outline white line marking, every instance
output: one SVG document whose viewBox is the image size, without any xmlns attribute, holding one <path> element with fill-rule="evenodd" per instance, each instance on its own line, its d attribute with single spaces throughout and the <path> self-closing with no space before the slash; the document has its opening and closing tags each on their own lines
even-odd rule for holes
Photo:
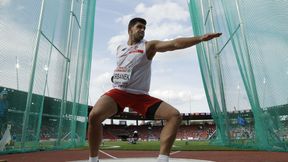
<svg viewBox="0 0 288 162">
<path fill-rule="evenodd" d="M 176 151 L 169 154 L 171 155 L 176 154 L 182 151 Z"/>
<path fill-rule="evenodd" d="M 114 159 L 117 159 L 117 157 L 115 157 L 101 150 L 98 151 Z"/>
<path fill-rule="evenodd" d="M 104 147 L 105 149 L 110 148 L 108 149 L 113 148 L 119 148 L 121 146 L 112 146 L 106 145 L 108 146 L 102 146 L 102 150 Z"/>
<path fill-rule="evenodd" d="M 118 158 L 117 160 L 113 159 L 100 159 L 101 161 L 106 162 L 117 162 L 115 161 L 120 162 L 155 162 L 156 158 Z M 214 162 L 216 161 L 211 161 L 195 159 L 189 159 L 173 158 L 169 158 L 169 161 L 172 162 Z M 72 162 L 89 162 L 86 160 L 79 160 L 77 161 L 69 161 Z"/>
</svg>

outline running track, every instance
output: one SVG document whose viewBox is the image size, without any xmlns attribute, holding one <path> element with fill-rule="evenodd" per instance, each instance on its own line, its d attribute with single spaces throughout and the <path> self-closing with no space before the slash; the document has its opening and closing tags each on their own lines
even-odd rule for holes
<svg viewBox="0 0 288 162">
<path fill-rule="evenodd" d="M 217 162 L 288 162 L 288 152 L 277 152 L 255 151 L 177 151 L 171 153 L 171 157 L 175 158 L 198 159 L 205 160 L 209 160 Z M 9 162 L 63 162 L 79 160 L 84 160 L 88 158 L 88 150 L 65 150 L 63 151 L 45 151 L 28 153 L 14 154 L 0 155 L 0 160 L 6 160 Z M 158 152 L 154 151 L 113 151 L 105 150 L 105 152 L 101 151 L 100 155 L 100 159 L 114 158 L 145 157 L 154 157 L 158 156 Z"/>
</svg>

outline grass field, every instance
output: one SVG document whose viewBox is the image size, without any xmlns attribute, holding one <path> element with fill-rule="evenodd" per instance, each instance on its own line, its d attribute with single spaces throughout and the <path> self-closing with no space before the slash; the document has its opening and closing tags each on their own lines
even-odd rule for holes
<svg viewBox="0 0 288 162">
<path fill-rule="evenodd" d="M 148 142 L 144 141 L 140 141 L 136 143 L 138 144 L 131 144 L 126 141 L 107 141 L 102 144 L 100 149 L 105 150 L 147 150 L 145 151 L 152 150 L 159 150 L 160 142 L 158 141 L 150 141 Z M 221 150 L 240 150 L 236 148 L 235 148 L 220 146 L 211 145 L 208 141 L 188 141 L 190 142 L 182 141 L 175 141 L 175 142 L 172 149 L 174 151 L 196 151 L 194 150 L 202 151 Z"/>
</svg>

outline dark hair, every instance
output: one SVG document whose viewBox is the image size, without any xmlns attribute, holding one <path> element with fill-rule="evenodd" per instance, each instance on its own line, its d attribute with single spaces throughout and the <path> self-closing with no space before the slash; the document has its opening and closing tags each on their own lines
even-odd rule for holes
<svg viewBox="0 0 288 162">
<path fill-rule="evenodd" d="M 132 27 L 138 22 L 142 23 L 142 24 L 146 25 L 146 23 L 147 23 L 145 19 L 137 17 L 132 19 L 131 19 L 128 26 L 128 30 Z"/>
</svg>

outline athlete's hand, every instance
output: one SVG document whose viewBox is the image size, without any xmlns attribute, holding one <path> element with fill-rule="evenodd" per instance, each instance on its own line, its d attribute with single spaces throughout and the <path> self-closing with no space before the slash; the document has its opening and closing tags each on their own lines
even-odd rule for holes
<svg viewBox="0 0 288 162">
<path fill-rule="evenodd" d="M 200 40 L 203 41 L 208 41 L 214 38 L 220 37 L 222 34 L 223 33 L 210 33 L 206 34 L 200 37 Z"/>
</svg>

